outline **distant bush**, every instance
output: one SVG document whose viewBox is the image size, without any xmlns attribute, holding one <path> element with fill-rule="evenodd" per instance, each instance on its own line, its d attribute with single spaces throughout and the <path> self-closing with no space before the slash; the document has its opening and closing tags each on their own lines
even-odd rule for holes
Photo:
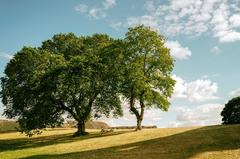
<svg viewBox="0 0 240 159">
<path fill-rule="evenodd" d="M 240 124 L 240 97 L 237 97 L 232 99 L 226 104 L 225 105 L 225 106 L 222 112 L 221 113 L 223 124 Z"/>
</svg>

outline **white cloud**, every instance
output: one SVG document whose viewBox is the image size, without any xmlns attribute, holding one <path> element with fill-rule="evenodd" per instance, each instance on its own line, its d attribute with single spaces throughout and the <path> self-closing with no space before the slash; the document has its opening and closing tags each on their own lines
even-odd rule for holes
<svg viewBox="0 0 240 159">
<path fill-rule="evenodd" d="M 9 60 L 13 58 L 13 55 L 7 53 L 1 52 L 0 53 L 0 58 L 4 58 Z"/>
<path fill-rule="evenodd" d="M 200 80 L 193 81 L 189 83 L 188 82 L 187 88 L 187 92 L 189 101 L 194 102 L 192 101 L 197 101 L 201 102 L 209 100 L 217 99 L 217 97 L 213 94 L 216 94 L 218 89 L 218 88 L 217 84 L 209 80 L 204 79 L 200 79 Z"/>
<path fill-rule="evenodd" d="M 220 42 L 232 42 L 239 41 L 240 39 L 240 32 L 238 32 L 230 30 L 223 30 L 225 31 L 221 31 L 217 33 L 216 32 L 216 37 L 218 37 Z"/>
<path fill-rule="evenodd" d="M 214 26 L 213 31 L 214 36 L 218 38 L 220 42 L 232 42 L 240 40 L 240 32 L 234 29 L 240 27 L 238 20 L 239 20 L 239 15 L 237 14 L 232 15 L 231 9 L 232 9 L 227 2 L 224 2 L 220 3 L 218 8 L 213 12 L 213 17 L 211 21 L 211 22 L 213 25 Z"/>
<path fill-rule="evenodd" d="M 188 49 L 190 48 L 184 47 L 182 47 L 180 43 L 177 41 L 166 41 L 165 46 L 169 48 L 170 48 L 170 52 L 172 56 L 178 59 L 182 60 L 187 59 L 191 56 L 192 52 Z"/>
<path fill-rule="evenodd" d="M 155 17 L 148 15 L 143 15 L 145 16 L 137 17 L 128 17 L 127 20 L 127 26 L 129 26 L 133 27 L 137 25 L 142 24 L 146 26 L 148 26 L 157 31 L 159 31 L 159 25 L 156 19 L 155 18 Z"/>
<path fill-rule="evenodd" d="M 240 7 L 239 9 L 240 4 L 238 0 L 175 0 L 170 0 L 166 3 L 163 3 L 155 1 L 146 1 L 144 6 L 146 11 L 143 15 L 137 16 L 132 16 L 127 18 L 126 24 L 121 26 L 132 26 L 138 24 L 143 24 L 151 27 L 159 31 L 165 31 L 162 33 L 169 35 L 173 35 L 181 34 L 197 36 L 206 33 L 211 35 L 216 38 L 221 42 L 234 42 L 240 40 Z"/>
<path fill-rule="evenodd" d="M 174 87 L 174 91 L 173 98 L 187 98 L 187 92 L 186 94 L 187 90 L 187 85 L 186 81 L 182 79 L 182 78 L 175 75 L 174 74 L 172 78 L 176 81 L 176 83 Z"/>
<path fill-rule="evenodd" d="M 211 50 L 211 52 L 215 54 L 219 54 L 221 51 L 218 46 L 214 46 Z"/>
<path fill-rule="evenodd" d="M 185 107 L 179 107 L 173 110 L 173 111 L 177 113 L 176 117 L 176 121 L 171 122 L 169 125 L 170 126 L 176 127 L 189 126 L 196 126 L 211 125 L 220 124 L 221 122 L 221 118 L 220 114 L 224 106 L 222 104 L 216 103 L 214 104 L 206 104 L 198 106 L 193 108 Z"/>
<path fill-rule="evenodd" d="M 240 14 L 235 14 L 231 16 L 229 20 L 232 26 L 235 27 L 240 27 Z"/>
<path fill-rule="evenodd" d="M 194 81 L 188 82 L 187 82 L 183 79 L 182 78 L 175 75 L 173 75 L 173 77 L 176 81 L 177 82 L 175 86 L 174 91 L 173 98 L 182 98 L 186 99 L 191 102 L 203 102 L 205 101 L 218 99 L 218 98 L 215 94 L 217 93 L 218 87 L 217 83 L 213 82 L 209 79 L 199 79 Z"/>
<path fill-rule="evenodd" d="M 92 7 L 85 4 L 80 4 L 74 7 L 75 11 L 86 14 L 90 17 L 91 17 L 95 19 L 99 19 L 107 17 L 107 11 L 112 8 L 116 5 L 116 0 L 104 0 L 103 2 L 102 0 L 101 6 L 94 6 Z"/>
<path fill-rule="evenodd" d="M 240 88 L 237 89 L 232 91 L 228 94 L 232 97 L 236 97 L 240 96 Z"/>
</svg>

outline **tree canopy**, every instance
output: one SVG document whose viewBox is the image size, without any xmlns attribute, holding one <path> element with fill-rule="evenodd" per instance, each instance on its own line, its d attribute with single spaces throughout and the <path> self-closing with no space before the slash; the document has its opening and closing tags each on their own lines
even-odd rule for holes
<svg viewBox="0 0 240 159">
<path fill-rule="evenodd" d="M 170 50 L 164 46 L 165 40 L 163 36 L 154 31 L 150 27 L 146 27 L 141 25 L 129 29 L 124 40 L 125 65 L 124 80 L 122 88 L 122 93 L 129 101 L 130 112 L 131 112 L 136 116 L 137 120 L 137 130 L 141 130 L 141 123 L 143 119 L 144 115 L 144 110 L 147 108 L 159 108 L 165 111 L 167 110 L 170 104 L 169 99 L 171 96 L 175 82 L 171 77 L 171 73 L 174 66 L 174 62 L 170 54 Z"/>
<path fill-rule="evenodd" d="M 240 124 L 240 97 L 236 97 L 234 98 L 230 100 L 229 100 L 227 104 L 225 104 L 225 106 L 221 113 L 223 124 Z"/>
<path fill-rule="evenodd" d="M 63 121 L 62 115 L 66 113 L 78 122 L 78 131 L 75 135 L 80 135 L 85 134 L 85 123 L 90 116 L 92 111 L 101 112 L 107 116 L 111 113 L 116 116 L 122 115 L 122 111 L 118 91 L 119 81 L 117 71 L 117 62 L 121 57 L 112 49 L 117 42 L 108 36 L 103 34 L 96 34 L 92 36 L 82 37 L 77 37 L 71 33 L 69 34 L 60 34 L 56 35 L 51 39 L 43 42 L 42 46 L 38 48 L 29 48 L 25 47 L 19 52 L 15 56 L 7 65 L 5 72 L 5 77 L 2 78 L 2 90 L 1 94 L 3 103 L 6 107 L 4 114 L 10 118 L 17 118 L 20 125 L 21 130 L 29 135 L 31 135 L 41 129 L 46 127 L 60 125 Z"/>
<path fill-rule="evenodd" d="M 175 82 L 170 76 L 174 66 L 174 61 L 171 56 L 169 49 L 165 47 L 165 40 L 163 36 L 147 27 L 141 25 L 129 29 L 124 39 L 114 39 L 105 34 L 95 34 L 91 36 L 76 36 L 72 33 L 55 35 L 50 39 L 43 42 L 39 48 L 25 47 L 15 54 L 14 58 L 7 64 L 5 71 L 5 76 L 1 78 L 1 95 L 2 101 L 5 106 L 4 114 L 9 118 L 14 118 L 18 120 L 21 131 L 26 133 L 30 136 L 44 128 L 49 127 L 54 127 L 61 124 L 64 120 L 63 115 L 67 115 L 76 120 L 78 129 L 75 135 L 81 135 L 85 134 L 85 123 L 91 117 L 92 113 L 103 114 L 108 117 L 111 113 L 114 117 L 122 115 L 121 101 L 119 97 L 123 96 L 128 100 L 130 111 L 137 117 L 137 129 L 141 129 L 141 125 L 144 115 L 144 110 L 150 108 L 158 108 L 167 111 L 170 104 L 169 99 L 171 96 Z"/>
</svg>

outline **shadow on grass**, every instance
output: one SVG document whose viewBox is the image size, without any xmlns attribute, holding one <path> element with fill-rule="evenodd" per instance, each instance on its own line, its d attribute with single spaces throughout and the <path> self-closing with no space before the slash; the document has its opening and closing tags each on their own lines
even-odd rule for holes
<svg viewBox="0 0 240 159">
<path fill-rule="evenodd" d="M 108 136 L 116 135 L 128 132 L 131 132 L 129 131 L 115 131 L 117 132 L 113 132 L 104 134 L 100 134 L 100 132 L 89 133 L 88 135 L 78 137 L 74 137 L 72 133 L 63 134 L 46 136 L 41 137 L 29 138 L 10 139 L 4 139 L 0 140 L 0 152 L 6 151 L 10 151 L 19 150 L 27 148 L 34 148 L 51 145 L 62 143 L 67 143 L 76 141 L 80 140 L 84 140 L 92 138 L 98 138 Z"/>
<path fill-rule="evenodd" d="M 124 158 L 131 159 L 135 158 L 138 159 L 157 159 L 155 158 L 164 159 L 187 159 L 198 154 L 205 152 L 218 151 L 229 150 L 233 150 L 240 149 L 240 138 L 239 134 L 240 130 L 240 125 L 235 125 L 231 126 L 212 126 L 191 130 L 181 133 L 169 136 L 134 143 L 125 145 L 94 150 L 79 152 L 61 154 L 51 155 L 38 155 L 30 156 L 23 159 L 79 159 L 79 158 L 84 159 L 126 159 Z"/>
</svg>

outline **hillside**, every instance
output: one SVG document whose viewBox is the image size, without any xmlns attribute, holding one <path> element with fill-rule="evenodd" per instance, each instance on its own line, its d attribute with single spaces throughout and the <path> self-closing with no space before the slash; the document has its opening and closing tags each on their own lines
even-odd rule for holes
<svg viewBox="0 0 240 159">
<path fill-rule="evenodd" d="M 41 136 L 36 136 L 32 138 L 28 138 L 18 133 L 6 133 L 0 134 L 0 153 L 1 159 L 23 158 L 28 159 L 44 159 L 48 158 L 53 159 L 122 159 L 191 159 L 239 159 L 240 153 L 240 125 L 233 125 L 229 126 L 211 126 L 205 127 L 183 128 L 148 129 L 138 132 L 131 130 L 119 130 L 109 133 L 101 135 L 98 130 L 91 130 L 89 135 L 82 137 L 73 138 L 72 134 L 76 129 L 57 129 L 49 131 L 45 131 Z"/>
<path fill-rule="evenodd" d="M 86 125 L 85 125 L 87 129 L 100 129 L 104 128 L 105 129 L 110 128 L 110 127 L 107 123 L 100 121 L 90 121 L 86 122 Z M 72 120 L 70 120 L 66 122 L 63 126 L 63 127 L 68 128 L 72 128 L 76 127 L 77 122 Z"/>
<path fill-rule="evenodd" d="M 0 120 L 0 133 L 4 133 L 9 132 L 17 131 L 18 123 L 17 125 L 16 121 L 10 120 Z M 86 128 L 89 129 L 99 129 L 103 128 L 106 129 L 110 127 L 109 125 L 103 122 L 99 121 L 90 121 L 86 123 Z M 76 124 L 76 122 L 74 121 L 69 121 L 65 123 L 62 127 L 67 128 L 74 128 Z"/>
<path fill-rule="evenodd" d="M 17 123 L 15 121 L 5 120 L 0 120 L 0 133 L 7 132 L 17 131 L 17 127 L 18 127 Z"/>
</svg>

